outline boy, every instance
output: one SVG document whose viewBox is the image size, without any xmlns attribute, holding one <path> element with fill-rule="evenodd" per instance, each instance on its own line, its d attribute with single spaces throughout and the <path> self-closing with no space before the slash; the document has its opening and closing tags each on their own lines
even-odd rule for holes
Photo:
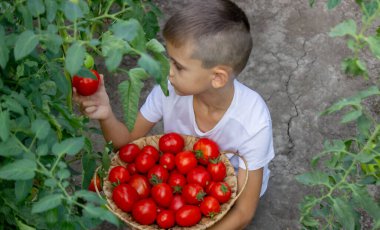
<svg viewBox="0 0 380 230">
<path fill-rule="evenodd" d="M 266 191 L 269 175 L 268 164 L 274 156 L 271 121 L 268 109 L 262 98 L 255 92 L 238 82 L 235 78 L 242 70 L 246 64 L 250 54 L 252 46 L 249 23 L 244 12 L 233 3 L 227 0 L 194 1 L 188 6 L 180 10 L 169 19 L 165 25 L 163 32 L 166 43 L 168 55 L 170 59 L 169 90 L 170 95 L 166 98 L 158 86 L 154 87 L 138 115 L 134 129 L 130 133 L 123 123 L 117 120 L 112 111 L 104 86 L 103 77 L 100 89 L 93 96 L 83 97 L 74 93 L 74 100 L 80 103 L 83 113 L 93 119 L 98 119 L 106 141 L 112 141 L 116 149 L 146 134 L 159 120 L 163 119 L 164 132 L 174 132 L 201 137 L 207 137 L 215 141 L 219 144 L 220 149 L 237 152 L 248 161 L 248 182 L 243 192 L 229 213 L 212 228 L 229 230 L 236 229 L 242 229 L 249 224 L 254 215 L 261 195 Z M 241 159 L 232 158 L 231 161 L 237 171 L 238 183 L 239 191 L 245 179 L 245 166 Z"/>
</svg>

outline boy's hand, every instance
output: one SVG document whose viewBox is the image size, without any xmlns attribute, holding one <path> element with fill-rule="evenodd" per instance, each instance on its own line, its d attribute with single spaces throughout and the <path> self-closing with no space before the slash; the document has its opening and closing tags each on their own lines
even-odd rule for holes
<svg viewBox="0 0 380 230">
<path fill-rule="evenodd" d="M 100 74 L 100 82 L 98 90 L 93 94 L 89 96 L 82 96 L 78 94 L 74 86 L 73 89 L 73 99 L 80 107 L 80 111 L 85 115 L 89 117 L 90 119 L 105 120 L 111 117 L 112 115 L 112 109 L 109 102 L 109 98 L 104 85 L 104 78 L 102 74 Z"/>
</svg>

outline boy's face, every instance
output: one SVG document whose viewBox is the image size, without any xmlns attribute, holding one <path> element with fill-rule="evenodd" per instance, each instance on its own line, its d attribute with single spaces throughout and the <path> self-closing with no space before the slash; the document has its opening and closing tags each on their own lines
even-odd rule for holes
<svg viewBox="0 0 380 230">
<path fill-rule="evenodd" d="M 199 94 L 205 92 L 212 87 L 213 70 L 204 68 L 202 64 L 201 60 L 192 58 L 193 51 L 193 47 L 191 43 L 178 47 L 173 46 L 169 41 L 166 44 L 167 51 L 170 61 L 170 66 L 169 81 L 173 86 L 177 94 L 182 96 Z"/>
</svg>

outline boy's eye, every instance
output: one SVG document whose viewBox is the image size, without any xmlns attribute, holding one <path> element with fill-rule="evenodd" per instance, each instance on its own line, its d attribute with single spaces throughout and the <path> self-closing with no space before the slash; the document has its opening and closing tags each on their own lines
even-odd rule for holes
<svg viewBox="0 0 380 230">
<path fill-rule="evenodd" d="M 174 63 L 175 66 L 177 70 L 182 70 L 183 69 L 182 66 L 181 66 L 176 63 Z"/>
</svg>

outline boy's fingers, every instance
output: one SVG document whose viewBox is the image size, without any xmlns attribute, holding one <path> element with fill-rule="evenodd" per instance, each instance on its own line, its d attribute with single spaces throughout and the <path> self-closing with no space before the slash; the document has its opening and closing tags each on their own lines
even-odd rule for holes
<svg viewBox="0 0 380 230">
<path fill-rule="evenodd" d="M 84 111 L 86 112 L 84 113 L 90 114 L 96 111 L 97 107 L 95 106 L 89 106 L 91 107 L 86 107 Z"/>
</svg>

